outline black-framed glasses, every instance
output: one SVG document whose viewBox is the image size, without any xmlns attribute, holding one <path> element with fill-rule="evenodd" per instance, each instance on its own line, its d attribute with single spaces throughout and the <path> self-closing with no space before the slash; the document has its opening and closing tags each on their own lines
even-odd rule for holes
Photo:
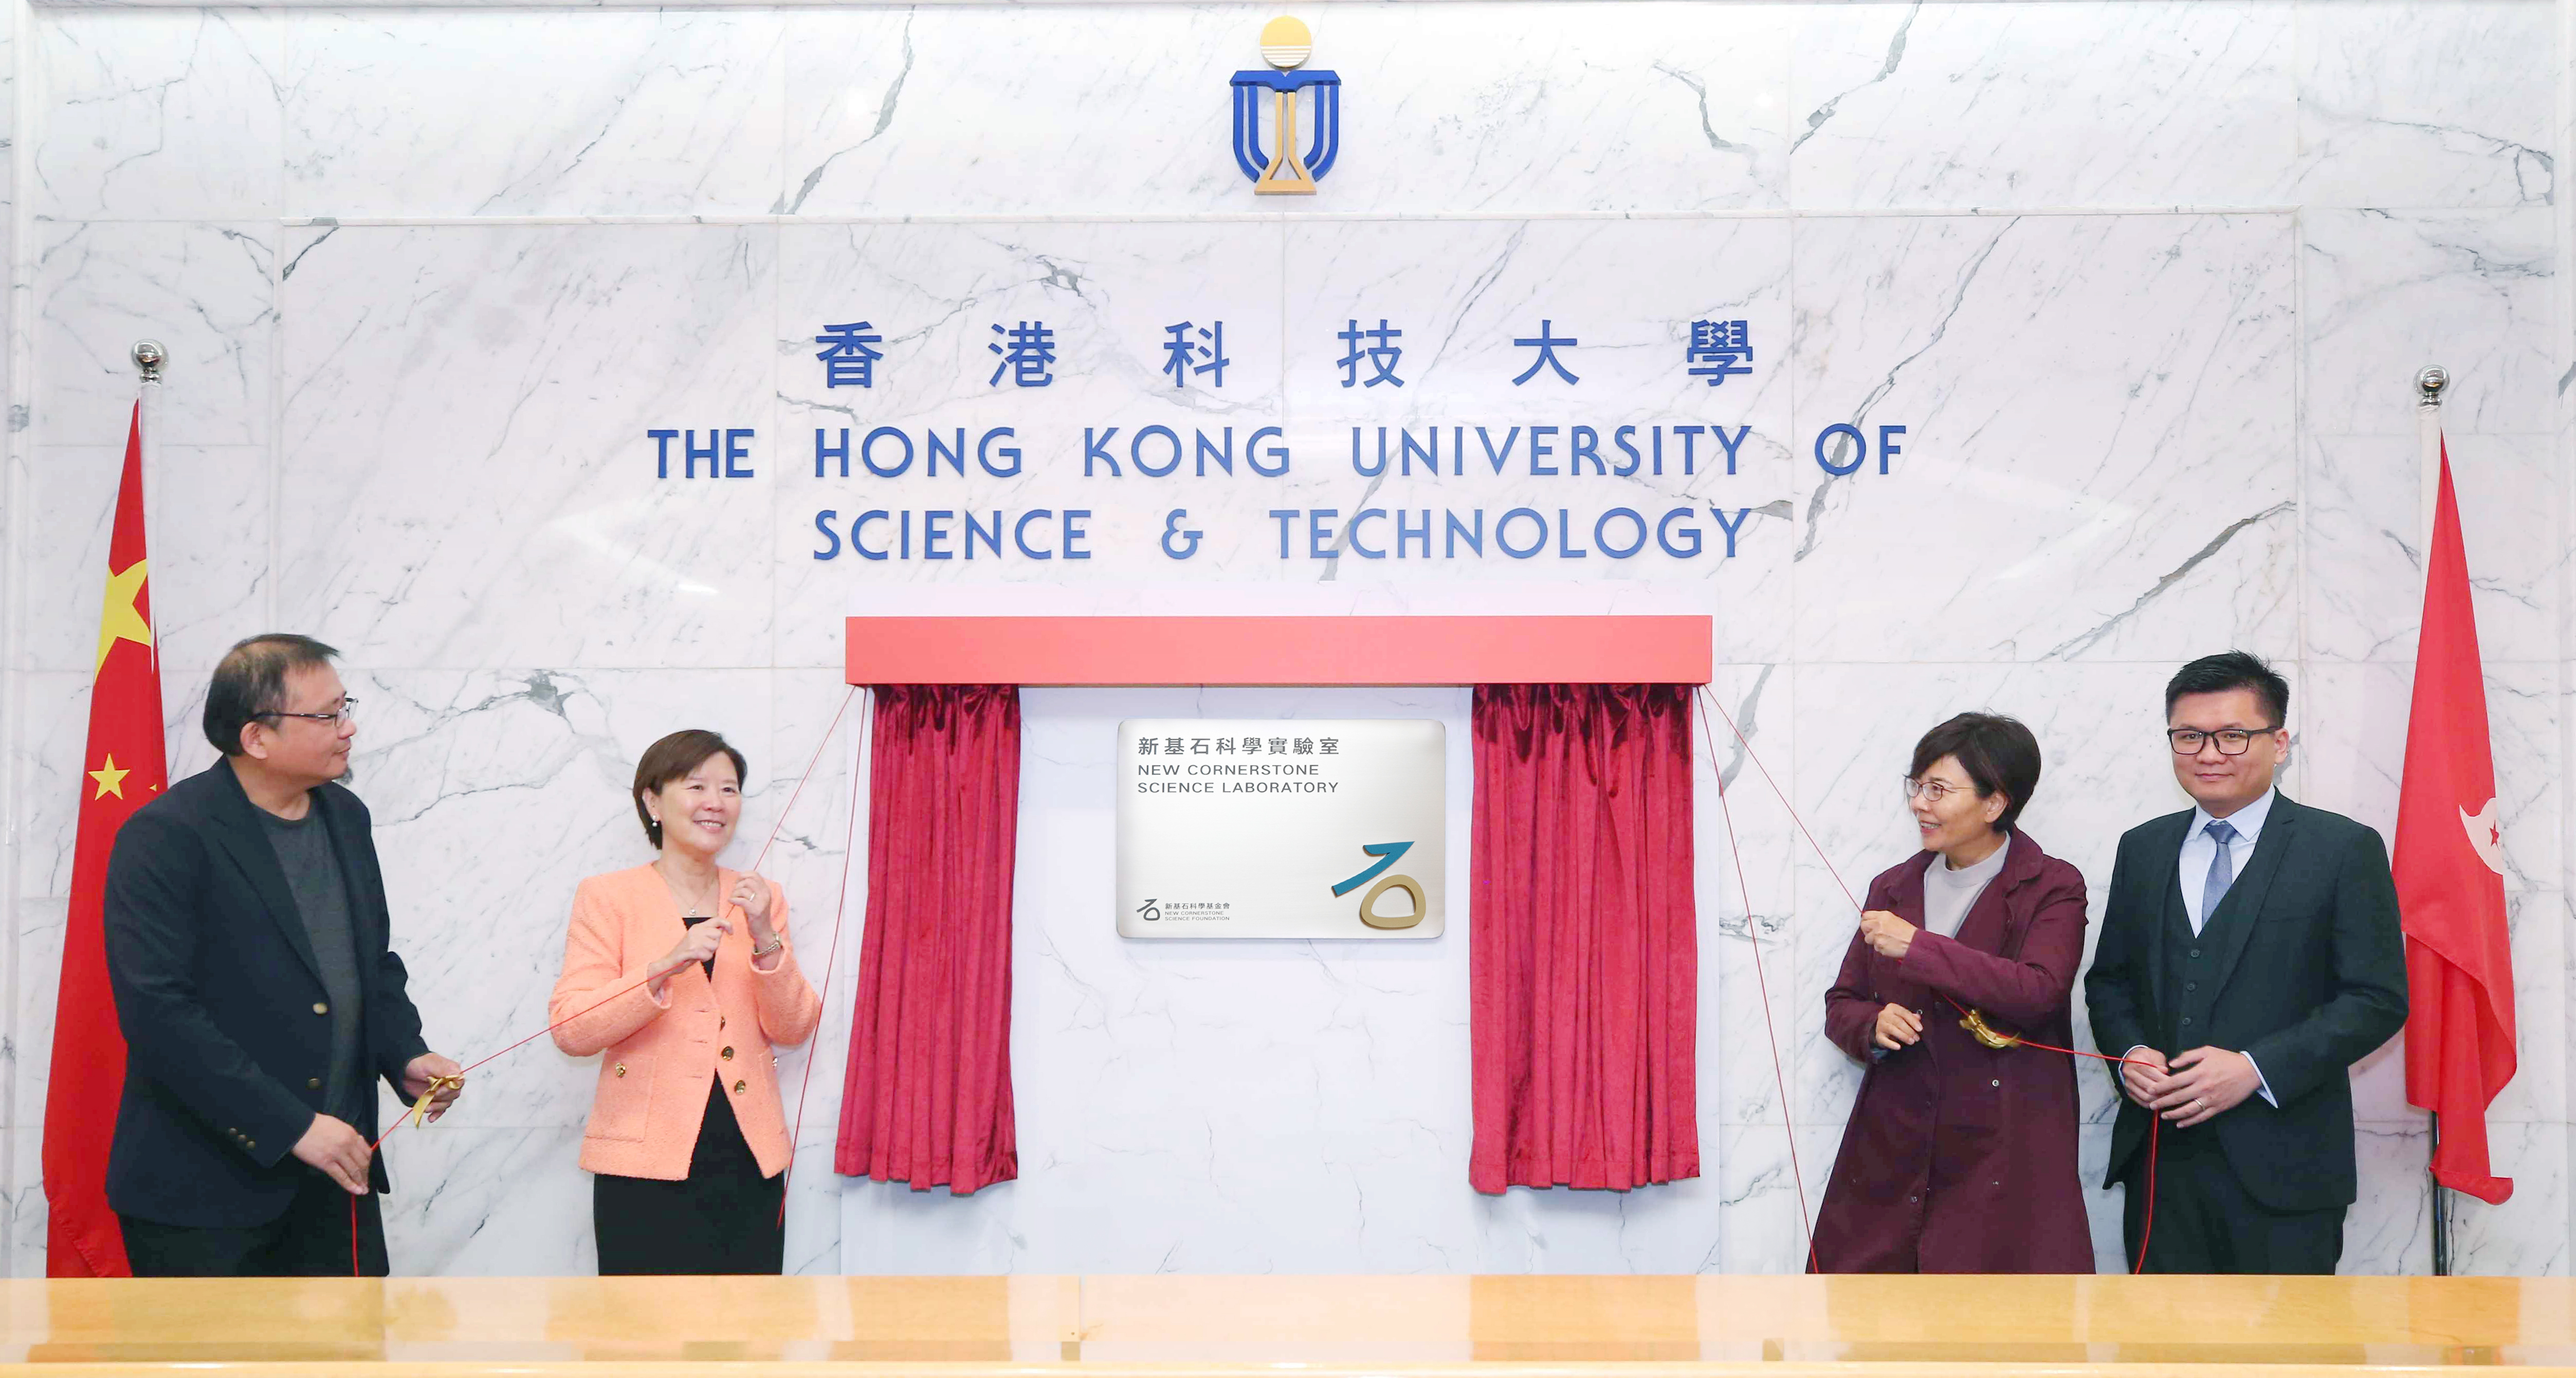
<svg viewBox="0 0 2576 1378">
<path fill-rule="evenodd" d="M 296 718 L 341 725 L 353 721 L 356 698 L 343 698 L 336 711 L 320 712 L 293 712 L 277 711 L 255 715 L 262 718 Z"/>
<path fill-rule="evenodd" d="M 2280 726 L 2249 730 L 2223 729 L 2213 732 L 2183 728 L 2170 729 L 2166 733 L 2175 755 L 2197 755 L 2206 744 L 2214 741 L 2222 755 L 2235 756 L 2245 754 L 2254 738 L 2280 731 Z"/>
<path fill-rule="evenodd" d="M 1901 779 L 1905 797 L 1910 800 L 1919 796 L 1929 803 L 1936 806 L 1951 794 L 1972 792 L 1937 779 L 1927 779 L 1908 776 Z"/>
</svg>

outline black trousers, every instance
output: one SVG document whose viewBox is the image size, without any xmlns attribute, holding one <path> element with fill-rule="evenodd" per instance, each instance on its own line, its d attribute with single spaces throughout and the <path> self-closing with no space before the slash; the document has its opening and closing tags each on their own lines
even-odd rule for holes
<svg viewBox="0 0 2576 1378">
<path fill-rule="evenodd" d="M 766 1178 L 741 1132 L 720 1077 L 713 1088 L 686 1179 L 669 1181 L 600 1174 L 594 1180 L 594 1224 L 600 1275 L 777 1275 L 783 1272 L 784 1241 L 783 1214 L 785 1174 Z"/>
<path fill-rule="evenodd" d="M 2343 1248 L 2344 1205 L 2307 1211 L 2281 1211 L 2263 1205 L 2246 1192 L 2210 1126 L 2178 1131 L 2167 1125 L 2159 1135 L 2152 1225 L 2146 1220 L 2146 1154 L 2142 1151 L 2125 1179 L 2124 1234 L 2127 1260 L 2137 1260 L 2142 1234 L 2147 1236 L 2144 1272 L 2188 1274 L 2334 1274 Z"/>
<path fill-rule="evenodd" d="M 136 1277 L 386 1277 L 389 1266 L 379 1198 L 373 1194 L 355 1198 L 320 1171 L 306 1168 L 303 1182 L 284 1213 L 266 1224 L 248 1227 L 201 1227 L 172 1225 L 119 1215 L 130 1267 Z M 352 1200 L 357 1206 L 353 1256 Z"/>
</svg>

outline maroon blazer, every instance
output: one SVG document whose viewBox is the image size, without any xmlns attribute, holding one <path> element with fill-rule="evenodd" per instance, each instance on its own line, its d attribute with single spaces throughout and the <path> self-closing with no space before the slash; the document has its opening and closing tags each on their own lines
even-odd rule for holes
<svg viewBox="0 0 2576 1378">
<path fill-rule="evenodd" d="M 1883 959 L 1856 934 L 1826 1000 L 1827 1036 L 1851 1057 L 1869 1062 L 1877 1013 L 1888 1003 L 1900 1003 L 1924 1018 L 1923 1040 L 1871 1064 L 1851 1113 L 1814 1232 L 1815 1266 L 1822 1272 L 2090 1273 L 2095 1267 L 2077 1164 L 2078 1092 L 2072 1057 L 2029 1048 L 1987 1049 L 1962 1027 L 1958 1004 L 1981 1010 L 1990 1026 L 2071 1048 L 2070 997 L 2084 950 L 2087 893 L 2080 873 L 2017 830 L 2010 838 L 2004 867 L 1967 913 L 1955 939 L 1919 931 L 1903 960 Z M 1938 854 L 1924 851 L 1873 880 L 1865 907 L 1888 910 L 1920 927 L 1924 919 L 1924 875 Z"/>
</svg>

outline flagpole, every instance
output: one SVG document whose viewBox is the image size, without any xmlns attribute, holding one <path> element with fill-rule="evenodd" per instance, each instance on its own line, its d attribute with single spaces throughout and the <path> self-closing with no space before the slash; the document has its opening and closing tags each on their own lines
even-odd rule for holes
<svg viewBox="0 0 2576 1378">
<path fill-rule="evenodd" d="M 2429 551 L 2438 502 L 2442 438 L 2440 407 L 2442 396 L 2450 382 L 2447 370 L 2439 365 L 2430 365 L 2420 370 L 2416 378 L 2421 462 L 2419 466 L 2420 501 L 2418 526 L 2422 549 Z"/>
<path fill-rule="evenodd" d="M 2443 443 L 2440 408 L 2442 395 L 2451 381 L 2445 367 L 2431 364 L 2420 370 L 2416 378 L 2421 455 L 2419 466 L 2421 500 L 2419 530 L 2425 562 L 2429 570 L 2432 533 L 2437 516 Z M 2431 1113 L 2428 1149 L 2428 1179 L 2431 1195 L 2431 1237 L 2432 1271 L 2435 1276 L 2450 1276 L 2451 1255 L 2449 1194 L 2430 1173 L 2430 1156 L 2440 1149 L 2440 1115 Z"/>
</svg>

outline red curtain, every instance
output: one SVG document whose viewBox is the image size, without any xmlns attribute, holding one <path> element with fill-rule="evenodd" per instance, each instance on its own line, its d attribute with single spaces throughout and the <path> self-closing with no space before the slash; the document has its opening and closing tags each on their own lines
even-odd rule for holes
<svg viewBox="0 0 2576 1378">
<path fill-rule="evenodd" d="M 846 1073 L 836 1160 L 837 1172 L 964 1194 L 1016 1176 L 1016 1143 L 1009 1055 L 1012 915 L 1020 725 L 1016 686 L 893 686 L 875 690 L 867 905 L 856 1011 Z"/>
<path fill-rule="evenodd" d="M 1470 935 L 1474 1108 L 1471 1185 L 1496 1194 L 1513 1185 L 1624 1189 L 1698 1175 L 1695 1056 L 1697 992 L 1689 690 L 1684 685 L 1479 685 L 1474 702 L 1475 787 Z"/>
</svg>

